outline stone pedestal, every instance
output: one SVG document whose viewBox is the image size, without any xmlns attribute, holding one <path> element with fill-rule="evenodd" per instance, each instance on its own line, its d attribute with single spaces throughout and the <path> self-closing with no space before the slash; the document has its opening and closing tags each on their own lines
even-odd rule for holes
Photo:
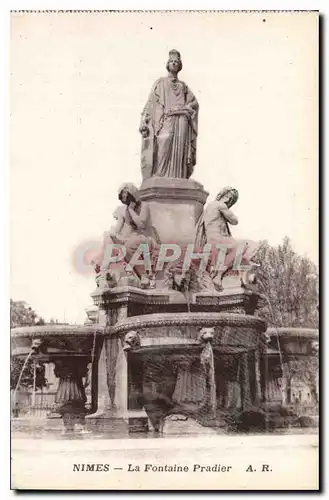
<svg viewBox="0 0 329 500">
<path fill-rule="evenodd" d="M 101 376 L 107 387 L 107 396 L 102 390 L 102 398 L 103 404 L 99 405 L 98 411 L 94 414 L 90 415 L 86 417 L 88 427 L 94 431 L 106 434 L 118 431 L 122 436 L 130 432 L 143 432 L 148 431 L 148 418 L 139 401 L 140 390 L 138 377 L 140 372 L 139 368 L 134 360 L 129 359 L 129 352 L 125 349 L 124 340 L 119 336 L 115 335 L 107 337 L 104 341 L 103 350 L 100 361 L 103 361 Z"/>
<path fill-rule="evenodd" d="M 162 243 L 167 243 L 186 244 L 194 242 L 196 224 L 203 210 L 208 194 L 199 183 L 191 179 L 180 179 L 161 177 L 152 177 L 144 181 L 140 189 L 140 196 L 142 200 L 147 202 L 150 207 L 152 224 Z"/>
<path fill-rule="evenodd" d="M 216 373 L 226 355 L 237 360 L 240 367 L 239 374 L 233 380 L 239 385 L 242 398 L 241 411 L 255 409 L 259 403 L 257 395 L 259 391 L 254 356 L 258 348 L 259 337 L 266 327 L 264 322 L 257 318 L 240 314 L 199 312 L 191 313 L 149 313 L 138 316 L 129 314 L 129 305 L 122 302 L 124 296 L 119 300 L 107 303 L 109 316 L 111 323 L 105 335 L 104 345 L 106 354 L 107 382 L 112 408 L 104 418 L 125 422 L 128 431 L 148 431 L 148 417 L 154 430 L 160 432 L 167 415 L 178 413 L 187 415 L 206 425 L 222 425 L 221 419 L 216 417 L 216 409 L 221 390 L 219 385 L 216 398 Z M 200 330 L 203 326 L 213 331 L 212 347 L 205 353 L 205 345 L 200 340 Z M 228 379 L 225 377 L 223 391 L 227 391 Z M 196 397 L 191 397 L 188 393 L 192 386 Z M 205 358 L 208 363 L 206 373 L 204 366 Z M 186 377 L 186 370 L 192 377 Z M 209 386 L 210 375 L 213 381 Z"/>
<path fill-rule="evenodd" d="M 101 317 L 104 330 L 104 341 L 99 360 L 99 373 L 98 384 L 99 402 L 97 412 L 86 417 L 88 429 L 106 434 L 118 433 L 122 436 L 132 432 L 143 432 L 148 431 L 148 418 L 138 398 L 139 391 L 138 380 L 139 369 L 131 360 L 129 363 L 129 350 L 125 344 L 125 338 L 119 335 L 111 335 L 112 326 L 128 317 L 129 309 L 134 303 L 128 291 L 129 287 L 117 288 L 117 293 L 111 292 L 100 293 L 93 296 L 95 303 L 103 307 Z"/>
<path fill-rule="evenodd" d="M 264 322 L 252 316 L 259 296 L 247 289 L 233 290 L 229 293 L 193 294 L 188 308 L 183 294 L 167 290 L 143 290 L 128 286 L 94 291 L 93 300 L 107 314 L 107 325 L 104 334 L 103 352 L 100 358 L 100 375 L 107 385 L 108 405 L 96 414 L 87 417 L 88 421 L 93 420 L 98 428 L 105 432 L 121 422 L 120 432 L 147 431 L 149 416 L 154 429 L 159 430 L 161 426 L 161 412 L 186 412 L 193 418 L 201 419 L 204 425 L 224 425 L 223 419 L 212 417 L 204 406 L 206 381 L 201 366 L 202 347 L 198 338 L 201 327 L 215 328 L 213 343 L 215 363 L 215 375 L 218 379 L 217 409 L 230 412 L 234 406 L 241 412 L 259 405 L 255 354 L 258 348 L 259 336 L 266 328 Z M 230 382 L 224 372 L 222 385 L 218 374 L 227 355 L 236 361 L 236 375 Z M 164 394 L 164 384 L 167 388 Z"/>
</svg>

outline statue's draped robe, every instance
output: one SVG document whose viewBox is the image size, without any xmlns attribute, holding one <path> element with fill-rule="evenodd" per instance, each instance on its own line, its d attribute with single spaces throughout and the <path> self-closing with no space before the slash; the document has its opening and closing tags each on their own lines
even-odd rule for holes
<svg viewBox="0 0 329 500">
<path fill-rule="evenodd" d="M 145 117 L 149 118 L 148 126 L 150 130 L 150 136 L 142 141 L 142 163 L 143 177 L 146 178 L 154 175 L 179 178 L 189 178 L 196 163 L 196 148 L 198 113 L 198 102 L 185 83 L 178 80 L 174 83 L 169 77 L 158 79 L 154 84 L 147 102 L 142 114 L 142 123 L 146 123 Z M 189 117 L 182 115 L 168 116 L 168 112 L 178 108 L 187 108 L 189 112 Z"/>
</svg>

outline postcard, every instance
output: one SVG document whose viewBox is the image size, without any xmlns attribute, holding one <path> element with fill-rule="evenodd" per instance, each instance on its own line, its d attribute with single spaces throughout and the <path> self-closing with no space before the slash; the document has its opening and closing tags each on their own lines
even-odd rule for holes
<svg viewBox="0 0 329 500">
<path fill-rule="evenodd" d="M 315 11 L 12 11 L 10 42 L 11 295 L 11 487 L 15 490 L 170 490 L 190 491 L 319 490 L 319 273 L 318 250 L 319 51 L 319 13 Z"/>
</svg>

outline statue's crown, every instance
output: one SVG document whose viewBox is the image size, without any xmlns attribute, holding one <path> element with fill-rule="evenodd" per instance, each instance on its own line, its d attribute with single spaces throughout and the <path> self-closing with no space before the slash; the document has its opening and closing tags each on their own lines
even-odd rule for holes
<svg viewBox="0 0 329 500">
<path fill-rule="evenodd" d="M 179 51 L 175 49 L 171 49 L 173 50 L 170 50 L 169 54 L 169 58 L 170 57 L 175 55 L 178 59 L 181 59 L 181 56 Z"/>
</svg>

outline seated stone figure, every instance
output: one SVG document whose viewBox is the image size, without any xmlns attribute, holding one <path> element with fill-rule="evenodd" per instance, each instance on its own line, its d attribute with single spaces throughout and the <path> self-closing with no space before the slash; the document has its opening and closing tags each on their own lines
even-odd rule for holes
<svg viewBox="0 0 329 500">
<path fill-rule="evenodd" d="M 140 245 L 144 243 L 148 246 L 150 252 L 158 246 L 157 242 L 153 236 L 153 229 L 151 223 L 149 207 L 147 203 L 140 200 L 138 188 L 130 183 L 125 183 L 119 190 L 118 196 L 123 205 L 116 209 L 114 216 L 117 222 L 115 226 L 109 231 L 104 233 L 104 238 L 101 253 L 94 261 L 98 270 L 103 272 L 109 270 L 111 274 L 120 274 L 124 268 L 121 263 L 111 263 L 109 266 L 107 260 L 107 250 L 112 244 L 121 245 L 125 248 L 125 253 L 124 262 L 128 263 Z M 135 265 L 134 271 L 138 277 L 144 281 L 148 279 L 146 271 L 143 265 Z"/>
<path fill-rule="evenodd" d="M 243 240 L 237 240 L 232 237 L 230 229 L 230 225 L 238 225 L 238 220 L 231 208 L 237 201 L 239 195 L 237 190 L 231 187 L 224 187 L 218 194 L 215 200 L 207 205 L 197 224 L 196 239 L 195 246 L 202 249 L 206 243 L 212 245 L 210 266 L 213 278 L 213 282 L 218 290 L 222 290 L 222 278 L 227 271 L 233 268 L 238 252 L 241 258 L 236 259 L 244 266 L 251 265 L 251 260 L 257 247 L 255 242 Z M 219 245 L 222 245 L 223 251 L 226 249 L 225 258 L 220 262 L 220 249 Z"/>
</svg>

